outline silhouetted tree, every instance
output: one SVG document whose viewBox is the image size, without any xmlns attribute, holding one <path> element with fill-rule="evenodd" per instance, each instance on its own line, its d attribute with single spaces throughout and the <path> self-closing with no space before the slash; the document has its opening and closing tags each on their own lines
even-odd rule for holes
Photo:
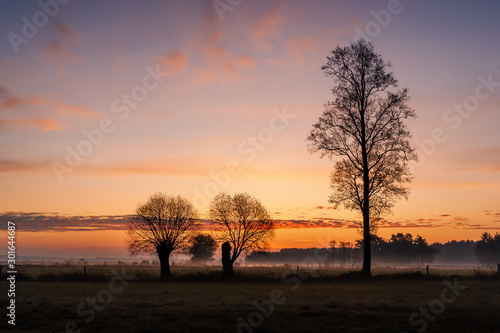
<svg viewBox="0 0 500 333">
<path fill-rule="evenodd" d="M 350 264 L 353 252 L 353 244 L 350 242 L 341 241 L 339 244 L 340 244 L 339 249 L 339 255 L 341 266 L 345 266 L 347 261 L 347 264 Z"/>
<path fill-rule="evenodd" d="M 262 262 L 269 261 L 271 253 L 267 251 L 261 250 L 255 250 L 257 251 L 252 251 L 250 254 L 245 257 L 245 261 L 252 262 Z"/>
<path fill-rule="evenodd" d="M 129 226 L 127 243 L 131 255 L 135 255 L 139 253 L 156 253 L 159 259 L 161 270 L 161 279 L 167 279 L 170 275 L 170 269 L 169 258 L 172 252 L 180 250 L 187 240 L 191 238 L 197 229 L 197 215 L 196 211 L 189 201 L 179 196 L 168 196 L 160 192 L 151 196 L 146 203 L 140 205 L 136 208 L 135 213 L 129 220 Z"/>
<path fill-rule="evenodd" d="M 342 158 L 335 162 L 335 169 L 331 176 L 332 187 L 334 192 L 329 201 L 337 206 L 343 204 L 346 209 L 359 210 L 363 216 L 363 239 L 364 245 L 363 272 L 366 276 L 371 274 L 370 219 L 390 211 L 397 199 L 408 197 L 409 189 L 404 186 L 412 180 L 407 162 L 416 159 L 415 151 L 409 144 L 410 133 L 403 120 L 407 118 L 415 117 L 415 113 L 407 104 L 409 97 L 407 88 L 392 93 L 387 89 L 398 86 L 392 74 L 386 70 L 392 65 L 383 61 L 380 55 L 376 54 L 372 44 L 362 39 L 345 47 L 337 46 L 322 69 L 327 76 L 333 77 L 335 84 L 332 91 L 336 101 L 325 103 L 326 109 L 313 128 L 308 138 L 310 152 L 321 152 L 321 157 L 338 156 Z"/>
<path fill-rule="evenodd" d="M 393 234 L 389 240 L 385 240 L 377 235 L 372 235 L 371 250 L 374 262 L 391 263 L 406 264 L 417 263 L 421 264 L 426 263 L 430 263 L 434 261 L 436 256 L 440 251 L 429 245 L 425 239 L 418 235 L 415 239 L 411 234 L 397 233 L 399 234 Z M 356 242 L 356 256 L 357 258 L 364 245 L 362 239 L 358 239 Z"/>
<path fill-rule="evenodd" d="M 427 241 L 423 238 L 418 235 L 413 241 L 413 245 L 415 249 L 415 259 L 421 264 L 427 263 L 428 264 L 434 262 L 436 256 L 441 250 L 436 249 L 429 245 Z"/>
<path fill-rule="evenodd" d="M 451 264 L 449 263 L 458 264 L 475 264 L 478 262 L 475 253 L 476 243 L 471 240 L 463 240 L 459 241 L 453 240 L 447 242 L 443 244 L 437 243 L 432 244 L 433 248 L 439 251 L 439 254 L 436 258 L 436 262 Z"/>
<path fill-rule="evenodd" d="M 335 253 L 336 247 L 335 247 L 337 242 L 334 240 L 333 240 L 329 242 L 329 248 L 331 260 L 331 265 L 334 266 L 335 260 Z"/>
<path fill-rule="evenodd" d="M 485 265 L 493 264 L 496 263 L 500 263 L 500 233 L 496 233 L 493 237 L 490 233 L 486 232 L 482 234 L 482 236 L 480 240 L 476 242 L 475 254 L 479 262 Z"/>
<path fill-rule="evenodd" d="M 191 238 L 187 253 L 192 256 L 191 260 L 198 263 L 202 264 L 206 264 L 206 262 L 212 258 L 217 248 L 217 243 L 215 239 L 211 235 L 207 234 L 197 234 Z"/>
<path fill-rule="evenodd" d="M 232 268 L 234 263 L 241 253 L 248 250 L 255 250 L 259 251 L 268 248 L 268 242 L 274 235 L 275 224 L 265 208 L 260 201 L 246 193 L 242 194 L 236 194 L 232 197 L 226 193 L 220 193 L 212 200 L 210 208 L 209 215 L 214 224 L 214 228 L 218 231 L 217 236 L 218 240 L 229 242 L 232 248 L 232 252 L 228 265 L 228 271 L 232 272 Z"/>
<path fill-rule="evenodd" d="M 410 264 L 411 260 L 414 255 L 413 236 L 410 234 L 397 233 L 392 235 L 388 242 L 388 247 L 387 247 L 391 254 L 391 257 L 399 259 L 399 264 Z"/>
</svg>

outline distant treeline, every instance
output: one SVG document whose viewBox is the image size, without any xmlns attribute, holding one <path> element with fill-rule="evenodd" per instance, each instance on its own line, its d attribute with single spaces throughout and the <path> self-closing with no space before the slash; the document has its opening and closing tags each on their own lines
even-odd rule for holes
<svg viewBox="0 0 500 333">
<path fill-rule="evenodd" d="M 388 239 L 384 239 L 375 235 L 372 236 L 372 260 L 374 264 L 395 264 L 402 265 L 435 263 L 440 264 L 472 264 L 495 265 L 500 262 L 500 233 L 493 235 L 484 232 L 480 241 L 465 240 L 459 241 L 452 240 L 446 243 L 435 243 L 431 245 L 421 236 L 414 237 L 410 234 L 394 234 Z M 248 263 L 268 263 L 299 264 L 310 258 L 323 265 L 329 265 L 342 266 L 361 263 L 363 251 L 362 240 L 357 240 L 354 244 L 349 242 L 338 242 L 332 241 L 329 248 L 308 248 L 304 249 L 292 248 L 285 248 L 277 252 L 253 252 L 244 259 Z"/>
</svg>

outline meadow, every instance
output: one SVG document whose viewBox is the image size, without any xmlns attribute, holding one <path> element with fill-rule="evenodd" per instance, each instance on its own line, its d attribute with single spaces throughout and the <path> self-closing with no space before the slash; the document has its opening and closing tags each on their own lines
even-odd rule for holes
<svg viewBox="0 0 500 333">
<path fill-rule="evenodd" d="M 500 276 L 489 272 L 475 272 L 471 268 L 439 270 L 434 268 L 428 277 L 424 268 L 416 269 L 374 268 L 374 278 L 367 280 L 347 269 L 315 268 L 300 268 L 298 275 L 295 267 L 238 267 L 234 279 L 224 279 L 218 267 L 192 267 L 174 266 L 171 281 L 161 282 L 157 266 L 89 265 L 84 276 L 82 266 L 46 266 L 32 265 L 19 267 L 16 284 L 16 327 L 8 325 L 5 314 L 0 324 L 0 332 L 317 332 L 500 332 Z M 6 294 L 8 284 L 4 271 L 0 283 L 0 306 L 4 309 L 8 306 Z"/>
</svg>

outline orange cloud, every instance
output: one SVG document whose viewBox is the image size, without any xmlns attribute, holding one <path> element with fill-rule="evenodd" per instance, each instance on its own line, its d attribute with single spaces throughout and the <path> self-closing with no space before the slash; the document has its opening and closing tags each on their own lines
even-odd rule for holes
<svg viewBox="0 0 500 333">
<path fill-rule="evenodd" d="M 7 88 L 2 86 L 0 86 L 0 109 L 12 109 L 24 104 L 28 103 L 28 101 L 24 98 L 18 97 L 20 96 L 15 96 L 9 92 Z"/>
<path fill-rule="evenodd" d="M 197 83 L 206 83 L 215 81 L 219 81 L 226 83 L 234 80 L 238 78 L 244 70 L 251 70 L 257 66 L 257 61 L 252 57 L 247 54 L 230 52 L 226 48 L 222 46 L 222 41 L 229 36 L 225 30 L 227 26 L 221 24 L 220 20 L 213 13 L 213 8 L 207 8 L 205 19 L 203 23 L 205 28 L 205 33 L 200 35 L 199 40 L 199 45 L 195 47 L 199 49 L 206 62 L 194 71 Z"/>
<path fill-rule="evenodd" d="M 207 170 L 220 170 L 224 168 L 225 164 L 220 164 L 217 158 L 212 158 L 204 156 L 193 158 L 171 158 L 152 160 L 143 160 L 125 161 L 113 163 L 97 165 L 82 166 L 78 169 L 93 176 L 124 176 L 133 174 L 148 175 L 187 176 L 196 176 L 205 177 L 207 174 Z"/>
<path fill-rule="evenodd" d="M 279 24 L 283 22 L 280 12 L 277 10 L 270 13 L 255 24 L 251 33 L 251 40 L 253 44 L 256 48 L 261 49 L 266 51 L 270 51 L 274 48 L 271 40 L 279 35 L 279 33 L 277 30 Z"/>
<path fill-rule="evenodd" d="M 298 62 L 304 62 L 308 60 L 307 54 L 313 53 L 314 51 L 318 50 L 318 43 L 311 38 L 303 37 L 295 38 L 288 41 L 286 43 L 289 48 L 291 53 Z"/>
<path fill-rule="evenodd" d="M 11 110 L 16 109 L 16 116 L 21 117 L 17 119 L 6 119 L 0 120 L 1 126 L 15 125 L 18 126 L 30 126 L 41 127 L 42 129 L 47 131 L 60 129 L 61 121 L 50 119 L 28 119 L 19 114 L 23 111 L 32 111 L 29 109 L 40 107 L 47 107 L 53 110 L 56 114 L 65 115 L 77 115 L 94 118 L 98 116 L 100 113 L 91 111 L 88 107 L 69 104 L 70 103 L 61 102 L 53 98 L 33 95 L 31 96 L 17 96 L 13 94 L 5 87 L 0 86 L 0 110 Z M 30 112 L 28 116 L 32 116 Z"/>
<path fill-rule="evenodd" d="M 96 112 L 92 112 L 88 107 L 71 105 L 66 103 L 56 101 L 52 102 L 55 103 L 56 107 L 56 111 L 59 115 L 60 114 L 81 115 L 93 118 L 97 117 L 100 113 Z"/>
<path fill-rule="evenodd" d="M 188 58 L 180 51 L 176 50 L 169 53 L 164 57 L 160 58 L 161 65 L 163 69 L 171 74 L 178 74 L 183 73 L 186 69 L 188 65 Z"/>
<path fill-rule="evenodd" d="M 34 169 L 38 168 L 44 164 L 38 163 L 28 163 L 16 161 L 6 160 L 0 160 L 0 172 L 4 172 L 17 171 L 27 169 Z"/>
<path fill-rule="evenodd" d="M 59 121 L 48 119 L 14 119 L 12 120 L 0 120 L 0 128 L 15 126 L 28 127 L 35 127 L 41 129 L 45 131 L 55 131 L 60 129 L 61 125 Z"/>
</svg>

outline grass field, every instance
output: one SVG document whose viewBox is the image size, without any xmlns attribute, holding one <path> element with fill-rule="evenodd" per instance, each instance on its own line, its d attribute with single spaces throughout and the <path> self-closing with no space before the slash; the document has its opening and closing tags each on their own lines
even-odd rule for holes
<svg viewBox="0 0 500 333">
<path fill-rule="evenodd" d="M 340 271 L 310 270 L 310 277 L 302 271 L 297 274 L 283 267 L 255 268 L 238 268 L 239 275 L 232 281 L 224 281 L 216 268 L 175 268 L 173 280 L 166 282 L 159 282 L 156 267 L 91 266 L 84 277 L 81 267 L 49 267 L 32 266 L 22 268 L 16 283 L 16 327 L 7 324 L 8 317 L 1 315 L 0 332 L 396 332 L 417 332 L 425 327 L 425 332 L 500 332 L 500 277 L 494 276 L 465 274 L 453 276 L 453 271 L 427 277 L 425 274 L 390 271 L 391 275 L 382 275 L 382 271 L 371 280 L 365 280 L 354 274 L 339 275 Z M 6 314 L 8 282 L 4 273 L 0 282 L 0 305 Z M 408 321 L 414 312 L 413 325 Z"/>
</svg>

